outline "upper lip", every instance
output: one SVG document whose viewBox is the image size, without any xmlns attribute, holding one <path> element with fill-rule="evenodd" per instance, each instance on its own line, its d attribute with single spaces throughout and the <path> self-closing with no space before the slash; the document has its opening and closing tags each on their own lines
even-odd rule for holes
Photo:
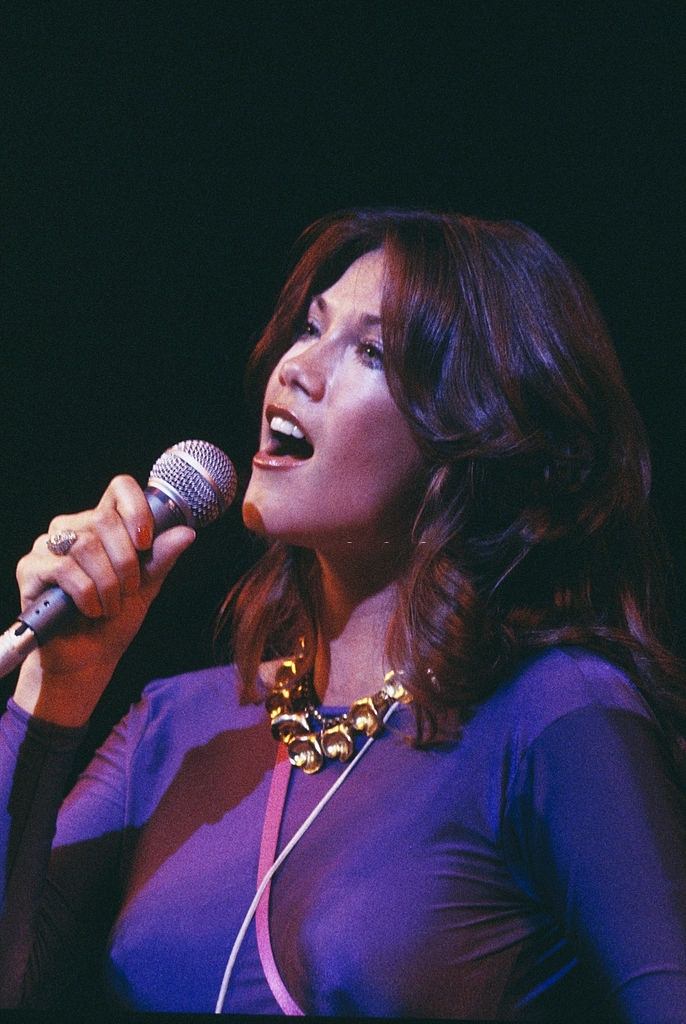
<svg viewBox="0 0 686 1024">
<path fill-rule="evenodd" d="M 273 404 L 269 404 L 265 410 L 265 418 L 269 427 L 272 421 L 276 417 L 280 417 L 287 420 L 292 423 L 300 429 L 304 435 L 307 442 L 312 446 L 312 441 L 309 433 L 298 417 L 293 414 L 289 409 Z"/>
</svg>

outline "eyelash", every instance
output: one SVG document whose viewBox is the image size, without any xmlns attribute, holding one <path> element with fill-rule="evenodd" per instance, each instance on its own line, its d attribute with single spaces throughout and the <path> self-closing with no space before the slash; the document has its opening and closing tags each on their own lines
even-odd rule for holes
<svg viewBox="0 0 686 1024">
<path fill-rule="evenodd" d="M 356 355 L 364 365 L 374 368 L 383 368 L 383 352 L 382 347 L 373 342 L 367 341 L 359 341 L 356 346 Z M 319 329 L 315 323 L 308 320 L 299 334 L 299 338 L 314 338 L 319 336 Z"/>
<path fill-rule="evenodd" d="M 374 368 L 383 369 L 383 352 L 381 348 L 375 344 L 370 342 L 361 342 L 357 345 L 356 350 L 358 357 L 364 364 Z"/>
</svg>

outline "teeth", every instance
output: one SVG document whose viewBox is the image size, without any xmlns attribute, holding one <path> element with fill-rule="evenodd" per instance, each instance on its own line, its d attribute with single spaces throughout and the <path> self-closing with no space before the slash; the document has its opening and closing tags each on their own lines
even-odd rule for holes
<svg viewBox="0 0 686 1024">
<path fill-rule="evenodd" d="M 288 436 L 292 436 L 297 439 L 302 440 L 305 436 L 302 430 L 295 424 L 279 416 L 276 416 L 271 419 L 270 426 L 271 430 Z"/>
</svg>

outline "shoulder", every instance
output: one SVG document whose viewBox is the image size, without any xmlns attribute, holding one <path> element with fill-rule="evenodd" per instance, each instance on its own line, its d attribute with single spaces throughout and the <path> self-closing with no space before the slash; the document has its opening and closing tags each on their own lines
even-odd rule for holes
<svg viewBox="0 0 686 1024">
<path fill-rule="evenodd" d="M 234 665 L 220 665 L 177 675 L 153 680 L 145 686 L 140 701 L 147 706 L 150 714 L 161 714 L 170 709 L 179 712 L 183 710 L 190 711 L 202 706 L 220 701 L 224 704 L 239 706 L 240 679 Z"/>
<path fill-rule="evenodd" d="M 155 738 L 164 744 L 180 742 L 182 746 L 205 742 L 220 731 L 248 728 L 258 723 L 264 716 L 263 707 L 252 703 L 244 703 L 241 699 L 242 683 L 234 665 L 222 665 L 151 681 L 144 689 L 140 699 L 131 709 L 125 721 L 130 738 L 135 744 L 144 736 L 148 745 Z"/>
<path fill-rule="evenodd" d="M 655 918 L 664 917 L 665 899 L 673 900 L 663 880 L 683 877 L 685 838 L 682 795 L 656 720 L 642 696 L 623 671 L 592 652 L 566 649 L 552 650 L 536 659 L 513 681 L 509 697 L 527 707 L 514 727 L 526 741 L 514 741 L 500 808 L 501 839 L 508 865 L 523 889 L 558 910 L 567 928 L 589 928 L 596 937 L 607 934 L 607 922 L 614 921 L 613 941 L 626 942 L 632 934 L 633 923 L 656 911 Z M 626 929 L 622 937 L 617 912 L 626 913 Z M 658 925 L 644 934 L 659 935 Z M 650 896 L 646 878 L 655 883 Z M 636 915 L 635 908 L 642 905 L 646 913 Z"/>
<path fill-rule="evenodd" d="M 236 780 L 246 777 L 241 765 L 252 756 L 251 764 L 265 765 L 273 762 L 273 742 L 264 706 L 242 702 L 240 677 L 234 666 L 226 665 L 155 680 L 146 686 L 140 699 L 112 732 L 98 754 L 102 765 L 114 765 L 126 780 L 127 819 L 138 822 L 146 820 L 168 791 L 175 793 L 180 806 L 187 800 L 196 798 L 198 789 L 217 786 L 221 790 L 227 778 Z"/>
<path fill-rule="evenodd" d="M 482 708 L 488 718 L 501 718 L 510 731 L 517 731 L 520 745 L 527 746 L 555 722 L 579 711 L 595 709 L 601 717 L 606 711 L 618 711 L 648 719 L 654 718 L 645 699 L 626 672 L 602 656 L 586 649 L 574 647 L 555 647 L 534 655 L 521 663 Z"/>
</svg>

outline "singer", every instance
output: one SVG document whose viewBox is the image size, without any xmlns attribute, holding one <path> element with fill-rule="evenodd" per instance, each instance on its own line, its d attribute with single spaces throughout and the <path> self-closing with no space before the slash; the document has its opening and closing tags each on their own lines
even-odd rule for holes
<svg viewBox="0 0 686 1024">
<path fill-rule="evenodd" d="M 265 555 L 227 597 L 219 624 L 231 664 L 150 685 L 68 793 L 65 780 L 90 715 L 174 561 L 193 542 L 194 531 L 179 525 L 156 536 L 145 494 L 130 477 L 115 478 L 94 510 L 57 517 L 17 568 L 23 608 L 57 584 L 82 612 L 77 621 L 28 655 L 1 726 L 3 902 L 0 947 L 3 1006 L 403 1018 L 582 1021 L 607 1017 L 642 1024 L 686 1022 L 686 818 L 683 795 L 686 688 L 681 665 L 669 650 L 660 595 L 662 572 L 648 500 L 650 469 L 644 433 L 596 305 L 582 278 L 528 227 L 449 214 L 364 210 L 332 215 L 311 226 L 248 369 L 263 409 L 259 445 L 242 509 L 246 528 L 264 538 Z"/>
</svg>

